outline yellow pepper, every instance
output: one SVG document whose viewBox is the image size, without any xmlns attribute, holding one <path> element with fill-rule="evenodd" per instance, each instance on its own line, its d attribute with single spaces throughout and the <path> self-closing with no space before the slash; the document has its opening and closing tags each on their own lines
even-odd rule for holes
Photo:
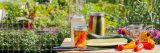
<svg viewBox="0 0 160 53">
<path fill-rule="evenodd" d="M 136 45 L 137 44 L 133 41 L 130 42 L 123 46 L 125 47 L 122 48 L 127 49 L 133 49 Z"/>
<path fill-rule="evenodd" d="M 136 47 L 136 43 L 133 41 L 130 42 L 125 45 L 119 45 L 117 46 L 117 50 L 121 51 L 125 49 L 132 49 Z"/>
</svg>

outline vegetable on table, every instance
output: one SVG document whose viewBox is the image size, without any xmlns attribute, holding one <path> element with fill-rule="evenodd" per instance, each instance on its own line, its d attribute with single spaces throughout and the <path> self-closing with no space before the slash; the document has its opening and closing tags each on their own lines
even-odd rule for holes
<svg viewBox="0 0 160 53">
<path fill-rule="evenodd" d="M 141 42 L 137 42 L 135 49 L 134 47 L 134 52 L 138 52 L 142 50 L 144 47 L 142 43 Z"/>
<path fill-rule="evenodd" d="M 145 41 L 141 43 L 144 45 L 144 49 L 151 50 L 154 48 L 154 44 L 153 44 L 149 42 Z"/>
<path fill-rule="evenodd" d="M 131 49 L 135 48 L 136 44 L 134 41 L 132 41 L 130 42 L 125 45 L 119 45 L 117 46 L 117 50 L 122 51 L 124 49 Z"/>
<path fill-rule="evenodd" d="M 155 41 L 151 38 L 151 34 L 146 31 L 142 32 L 140 34 L 140 41 L 143 42 L 149 42 L 154 45 L 155 45 Z"/>
</svg>

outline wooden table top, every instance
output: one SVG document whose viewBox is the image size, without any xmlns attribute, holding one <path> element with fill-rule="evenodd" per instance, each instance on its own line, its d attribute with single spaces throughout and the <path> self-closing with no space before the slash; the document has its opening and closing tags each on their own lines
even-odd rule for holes
<svg viewBox="0 0 160 53">
<path fill-rule="evenodd" d="M 104 49 L 100 50 L 86 51 L 76 51 L 72 50 L 64 51 L 58 51 L 58 53 L 106 53 L 110 52 L 117 53 L 119 52 L 122 53 L 126 52 L 129 53 L 134 51 L 131 49 L 129 49 L 121 51 L 117 51 L 116 49 L 112 48 L 110 49 Z M 155 48 L 152 50 L 147 50 L 143 49 L 142 51 L 139 52 L 146 53 L 160 53 L 160 45 L 155 45 Z M 65 38 L 62 44 L 61 43 L 62 48 L 64 46 L 71 46 L 71 38 Z"/>
</svg>

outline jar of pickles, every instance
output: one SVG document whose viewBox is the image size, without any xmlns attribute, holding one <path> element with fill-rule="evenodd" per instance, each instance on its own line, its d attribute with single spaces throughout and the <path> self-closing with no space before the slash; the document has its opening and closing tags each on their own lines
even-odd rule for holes
<svg viewBox="0 0 160 53">
<path fill-rule="evenodd" d="M 86 47 L 87 37 L 87 27 L 85 26 L 76 26 L 78 27 L 74 27 L 74 43 L 75 47 L 80 48 L 85 48 Z"/>
<path fill-rule="evenodd" d="M 88 32 L 91 33 L 103 36 L 105 35 L 106 30 L 105 17 L 103 16 L 105 16 L 104 12 L 91 12 L 90 14 L 88 28 Z"/>
</svg>

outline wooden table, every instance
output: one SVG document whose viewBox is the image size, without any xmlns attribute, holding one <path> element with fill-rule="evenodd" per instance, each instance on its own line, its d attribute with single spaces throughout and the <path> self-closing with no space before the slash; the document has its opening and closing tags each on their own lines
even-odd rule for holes
<svg viewBox="0 0 160 53">
<path fill-rule="evenodd" d="M 71 51 L 58 51 L 58 53 L 106 53 L 110 52 L 117 53 L 119 52 L 122 53 L 126 52 L 129 53 L 134 51 L 131 49 L 120 51 L 115 50 L 117 49 L 102 49 L 104 50 L 100 50 L 86 51 L 77 51 L 71 50 L 73 51 L 69 50 Z M 146 53 L 160 53 L 160 45 L 156 45 L 154 49 L 152 50 L 147 50 L 143 49 L 142 51 L 139 52 Z M 60 45 L 63 46 L 71 46 L 71 38 L 65 38 L 62 44 Z"/>
</svg>

